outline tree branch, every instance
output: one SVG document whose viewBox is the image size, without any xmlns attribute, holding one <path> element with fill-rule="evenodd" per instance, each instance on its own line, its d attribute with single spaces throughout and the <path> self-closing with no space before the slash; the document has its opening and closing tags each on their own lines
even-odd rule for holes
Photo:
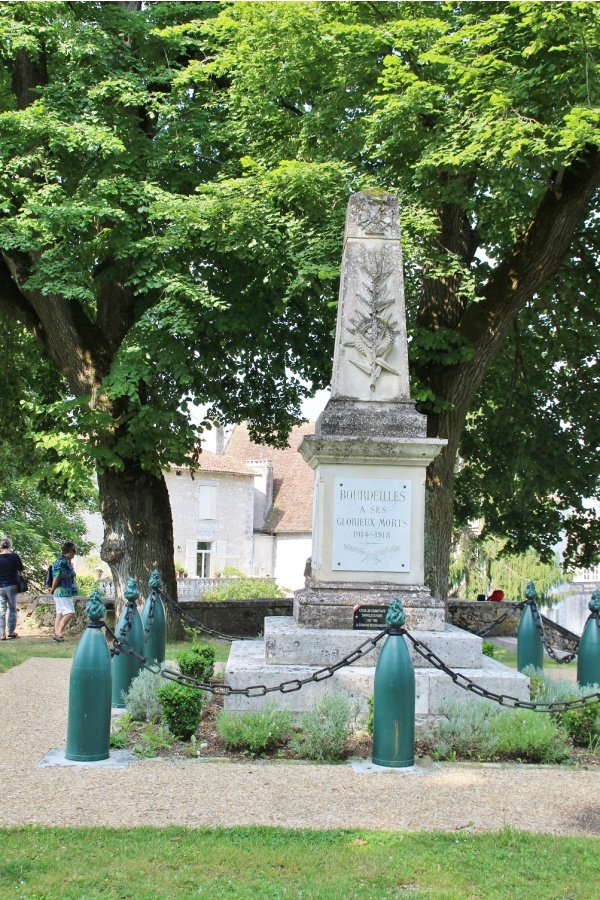
<svg viewBox="0 0 600 900">
<path fill-rule="evenodd" d="M 517 240 L 508 255 L 492 273 L 483 290 L 480 302 L 469 304 L 458 325 L 458 330 L 473 346 L 475 353 L 471 360 L 453 367 L 429 367 L 424 375 L 427 383 L 454 405 L 461 422 L 512 324 L 519 311 L 557 272 L 571 246 L 573 238 L 600 184 L 600 149 L 589 146 L 565 171 L 562 180 L 562 190 L 559 196 L 553 187 L 546 192 L 530 224 Z"/>
</svg>

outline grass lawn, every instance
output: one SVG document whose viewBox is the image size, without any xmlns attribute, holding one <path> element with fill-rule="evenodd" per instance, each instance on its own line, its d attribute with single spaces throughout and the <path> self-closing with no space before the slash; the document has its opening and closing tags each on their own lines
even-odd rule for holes
<svg viewBox="0 0 600 900">
<path fill-rule="evenodd" d="M 517 653 L 504 648 L 495 647 L 494 659 L 511 668 L 517 669 Z M 547 657 L 544 657 L 544 670 L 576 670 L 577 666 L 577 661 L 563 664 L 557 662 Z"/>
<path fill-rule="evenodd" d="M 73 656 L 78 642 L 78 638 L 70 638 L 62 644 L 58 644 L 52 641 L 51 637 L 37 638 L 20 638 L 16 640 L 3 642 L 0 646 L 0 674 L 32 657 L 68 658 Z M 204 641 L 200 636 L 197 640 L 198 643 L 212 643 L 216 650 L 216 661 L 226 661 L 229 653 L 230 643 L 223 641 Z M 168 643 L 166 650 L 167 659 L 173 660 L 177 654 L 190 648 L 190 642 L 178 642 L 176 643 Z"/>
<path fill-rule="evenodd" d="M 300 900 L 378 900 L 382 898 L 434 898 L 438 900 L 559 900 L 595 900 L 600 893 L 600 839 L 596 837 L 554 837 L 509 831 L 481 835 L 457 833 L 397 833 L 362 831 L 300 831 L 254 827 L 223 829 L 145 828 L 126 831 L 88 828 L 70 829 L 29 827 L 0 830 L 0 897 L 15 900 L 179 900 L 203 897 L 212 900 Z"/>
</svg>

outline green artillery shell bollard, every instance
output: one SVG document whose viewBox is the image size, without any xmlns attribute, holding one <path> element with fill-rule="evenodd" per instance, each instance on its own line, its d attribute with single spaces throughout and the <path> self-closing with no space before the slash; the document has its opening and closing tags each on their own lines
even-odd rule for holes
<svg viewBox="0 0 600 900">
<path fill-rule="evenodd" d="M 144 656 L 145 640 L 143 628 L 136 604 L 139 594 L 135 580 L 130 577 L 124 592 L 124 596 L 127 602 L 116 626 L 115 633 L 118 638 L 127 642 L 127 647 Z M 121 694 L 127 693 L 134 678 L 139 674 L 141 663 L 126 652 L 120 652 L 113 657 L 112 707 L 125 708 L 125 703 Z"/>
<path fill-rule="evenodd" d="M 595 591 L 592 596 L 589 606 L 591 613 L 586 623 L 578 649 L 577 680 L 580 687 L 592 685 L 600 685 L 600 591 Z"/>
<path fill-rule="evenodd" d="M 111 711 L 111 685 L 112 681 L 110 653 L 100 624 L 106 612 L 100 591 L 94 590 L 90 596 L 86 609 L 88 624 L 76 650 L 71 669 L 69 696 L 66 756 L 69 761 L 91 762 L 109 759 Z"/>
<path fill-rule="evenodd" d="M 374 679 L 373 763 L 382 766 L 400 768 L 414 766 L 415 712 L 415 677 L 413 664 L 404 638 L 400 630 L 405 623 L 405 615 L 400 600 L 394 599 L 390 605 L 385 621 L 391 629 L 379 656 Z"/>
<path fill-rule="evenodd" d="M 544 650 L 543 643 L 536 624 L 535 614 L 531 602 L 528 602 L 522 612 L 517 635 L 517 668 L 520 673 L 528 666 L 532 666 L 543 671 L 544 657 Z M 537 596 L 533 583 L 529 582 L 525 594 L 527 600 L 535 603 Z"/>
<path fill-rule="evenodd" d="M 166 653 L 166 617 L 163 603 L 159 593 L 161 582 L 160 573 L 154 569 L 149 578 L 149 585 L 151 592 L 147 598 L 141 615 L 141 619 L 145 637 L 145 656 L 155 660 L 160 663 L 164 662 Z"/>
</svg>

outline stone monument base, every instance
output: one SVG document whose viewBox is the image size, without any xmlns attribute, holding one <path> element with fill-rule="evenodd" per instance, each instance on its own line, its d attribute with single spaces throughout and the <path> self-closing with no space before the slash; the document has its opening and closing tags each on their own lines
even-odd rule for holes
<svg viewBox="0 0 600 900">
<path fill-rule="evenodd" d="M 235 688 L 255 685 L 276 686 L 283 682 L 307 678 L 323 667 L 336 663 L 377 632 L 344 629 L 306 628 L 299 626 L 292 617 L 266 617 L 264 640 L 233 642 L 225 671 L 225 683 Z M 449 666 L 488 690 L 529 700 L 529 679 L 509 668 L 482 654 L 482 639 L 447 623 L 442 630 L 428 631 L 410 630 L 413 635 L 428 646 Z M 376 662 L 384 639 L 369 654 L 337 672 L 329 679 L 304 685 L 300 690 L 284 693 L 278 692 L 256 697 L 233 695 L 225 697 L 225 709 L 241 712 L 262 709 L 269 701 L 297 716 L 311 708 L 318 697 L 328 689 L 341 690 L 358 704 L 360 718 L 365 719 L 368 713 L 368 698 L 372 696 Z M 439 712 L 440 705 L 451 699 L 463 700 L 477 695 L 468 693 L 457 685 L 444 673 L 433 667 L 407 643 L 415 666 L 416 694 L 416 726 L 421 729 L 433 724 Z"/>
<path fill-rule="evenodd" d="M 432 596 L 430 590 L 423 584 L 416 585 L 381 582 L 371 583 L 310 581 L 307 587 L 295 593 L 293 606 L 294 618 L 298 625 L 311 629 L 352 629 L 354 608 L 360 604 L 371 606 L 388 607 L 392 599 L 397 598 L 401 600 L 406 615 L 407 629 L 423 631 L 443 631 L 445 622 L 445 604 Z"/>
</svg>

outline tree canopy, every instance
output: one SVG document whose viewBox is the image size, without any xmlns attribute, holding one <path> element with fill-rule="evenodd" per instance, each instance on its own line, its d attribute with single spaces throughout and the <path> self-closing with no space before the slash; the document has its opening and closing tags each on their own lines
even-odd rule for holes
<svg viewBox="0 0 600 900">
<path fill-rule="evenodd" d="M 600 11 L 585 2 L 206 3 L 0 3 L 0 249 L 0 307 L 37 337 L 69 384 L 72 399 L 64 409 L 81 456 L 89 455 L 100 468 L 101 505 L 109 534 L 103 554 L 116 567 L 127 539 L 156 547 L 157 537 L 127 534 L 122 512 L 129 491 L 111 476 L 160 478 L 160 467 L 195 451 L 197 435 L 188 415 L 190 403 L 208 403 L 210 416 L 226 421 L 249 419 L 254 437 L 283 440 L 304 393 L 328 383 L 345 206 L 350 191 L 375 186 L 400 195 L 414 395 L 429 418 L 429 433 L 448 440 L 448 448 L 428 470 L 428 578 L 434 590 L 446 595 L 456 455 L 465 460 L 458 482 L 461 517 L 483 508 L 491 530 L 510 537 L 510 549 L 534 545 L 543 551 L 561 527 L 571 530 L 570 557 L 589 560 L 597 543 L 599 521 L 582 510 L 576 498 L 598 494 L 598 435 L 588 411 L 597 380 L 598 343 L 589 324 L 598 318 L 596 211 L 600 180 L 598 64 Z M 150 512 L 128 509 L 135 522 Z M 500 424 L 504 440 L 492 439 Z"/>
</svg>

